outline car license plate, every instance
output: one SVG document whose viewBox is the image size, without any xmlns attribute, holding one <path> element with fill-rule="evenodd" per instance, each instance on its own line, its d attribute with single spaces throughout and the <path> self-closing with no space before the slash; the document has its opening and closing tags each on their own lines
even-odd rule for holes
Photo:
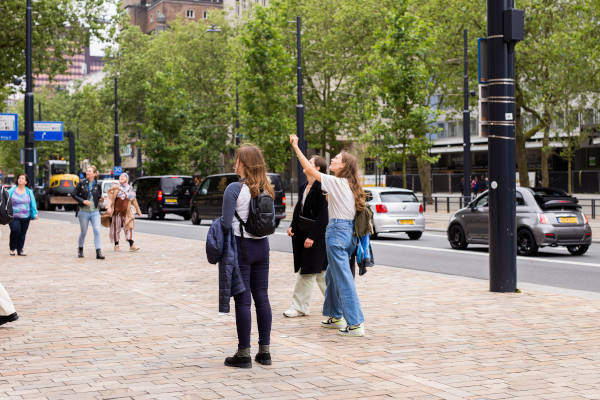
<svg viewBox="0 0 600 400">
<path fill-rule="evenodd" d="M 564 223 L 575 224 L 578 222 L 576 217 L 559 217 L 558 220 L 559 223 Z"/>
<path fill-rule="evenodd" d="M 178 202 L 178 200 L 174 198 L 167 198 L 166 200 L 165 198 L 165 203 L 173 204 L 177 204 Z"/>
<path fill-rule="evenodd" d="M 398 224 L 405 225 L 405 224 L 414 225 L 414 220 L 412 219 L 398 219 L 397 222 Z"/>
</svg>

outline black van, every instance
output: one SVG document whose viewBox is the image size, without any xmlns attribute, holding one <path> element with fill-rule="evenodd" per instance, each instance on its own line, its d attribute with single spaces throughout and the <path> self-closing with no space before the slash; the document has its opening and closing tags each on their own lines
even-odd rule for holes
<svg viewBox="0 0 600 400">
<path fill-rule="evenodd" d="M 203 181 L 194 195 L 190 207 L 191 218 L 193 224 L 198 225 L 204 219 L 212 220 L 220 217 L 222 213 L 223 194 L 227 186 L 231 183 L 239 181 L 239 177 L 237 174 L 229 173 L 227 174 L 219 174 L 207 176 Z M 280 222 L 286 215 L 285 209 L 286 205 L 285 195 L 281 178 L 279 174 L 273 173 L 268 173 L 267 175 L 275 191 L 275 197 L 274 201 L 276 217 L 276 226 L 279 226 Z"/>
<path fill-rule="evenodd" d="M 181 216 L 188 221 L 190 218 L 190 200 L 192 196 L 192 189 L 193 181 L 191 176 L 175 175 L 170 175 L 166 176 L 146 176 L 137 178 L 133 185 L 136 192 L 137 200 L 142 212 L 148 214 L 148 219 L 164 218 L 165 214 L 170 213 L 176 214 Z"/>
</svg>

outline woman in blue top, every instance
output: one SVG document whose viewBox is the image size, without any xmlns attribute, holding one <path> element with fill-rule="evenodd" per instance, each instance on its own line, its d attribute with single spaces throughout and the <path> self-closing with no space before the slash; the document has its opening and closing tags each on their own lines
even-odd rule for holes
<svg viewBox="0 0 600 400">
<path fill-rule="evenodd" d="M 17 185 L 9 190 L 9 195 L 13 209 L 13 219 L 10 223 L 10 242 L 9 240 L 10 255 L 15 257 L 15 252 L 20 256 L 25 256 L 23 249 L 24 243 L 30 220 L 38 218 L 38 213 L 34 193 L 26 186 L 30 184 L 27 174 L 20 174 L 17 178 Z"/>
</svg>

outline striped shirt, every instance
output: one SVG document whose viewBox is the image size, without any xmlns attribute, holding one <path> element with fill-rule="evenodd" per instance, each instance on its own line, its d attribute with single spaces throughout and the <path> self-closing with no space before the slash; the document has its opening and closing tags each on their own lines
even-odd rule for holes
<svg viewBox="0 0 600 400">
<path fill-rule="evenodd" d="M 30 217 L 30 206 L 31 200 L 27 191 L 21 194 L 15 191 L 11 198 L 13 208 L 14 218 L 25 219 Z"/>
</svg>

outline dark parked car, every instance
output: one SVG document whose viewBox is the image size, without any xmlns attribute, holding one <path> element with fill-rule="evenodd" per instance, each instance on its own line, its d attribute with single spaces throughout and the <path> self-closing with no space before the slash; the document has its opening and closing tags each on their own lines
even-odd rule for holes
<svg viewBox="0 0 600 400">
<path fill-rule="evenodd" d="M 239 176 L 232 173 L 226 174 L 219 174 L 207 176 L 202 182 L 194 196 L 190 204 L 190 208 L 192 223 L 198 225 L 204 219 L 212 220 L 220 217 L 222 213 L 223 194 L 228 184 L 239 181 Z M 278 174 L 272 173 L 268 173 L 267 175 L 275 191 L 275 197 L 274 201 L 276 216 L 276 224 L 278 227 L 280 222 L 285 216 L 285 195 L 281 178 Z"/>
<path fill-rule="evenodd" d="M 189 206 L 192 195 L 192 188 L 193 182 L 191 176 L 173 175 L 167 176 L 147 176 L 138 178 L 134 183 L 134 188 L 136 191 L 138 203 L 142 212 L 148 214 L 148 219 L 164 218 L 165 214 L 171 213 L 183 216 L 186 220 L 190 219 L 190 211 Z"/>
<path fill-rule="evenodd" d="M 587 218 L 582 211 L 577 199 L 558 189 L 516 187 L 516 207 L 517 251 L 519 255 L 532 256 L 536 254 L 539 248 L 548 246 L 552 247 L 565 246 L 572 255 L 582 255 L 587 251 L 592 241 L 592 232 Z M 459 249 L 464 249 L 470 244 L 488 244 L 488 191 L 480 195 L 465 207 L 452 215 L 448 228 L 448 239 L 452 248 Z"/>
</svg>

